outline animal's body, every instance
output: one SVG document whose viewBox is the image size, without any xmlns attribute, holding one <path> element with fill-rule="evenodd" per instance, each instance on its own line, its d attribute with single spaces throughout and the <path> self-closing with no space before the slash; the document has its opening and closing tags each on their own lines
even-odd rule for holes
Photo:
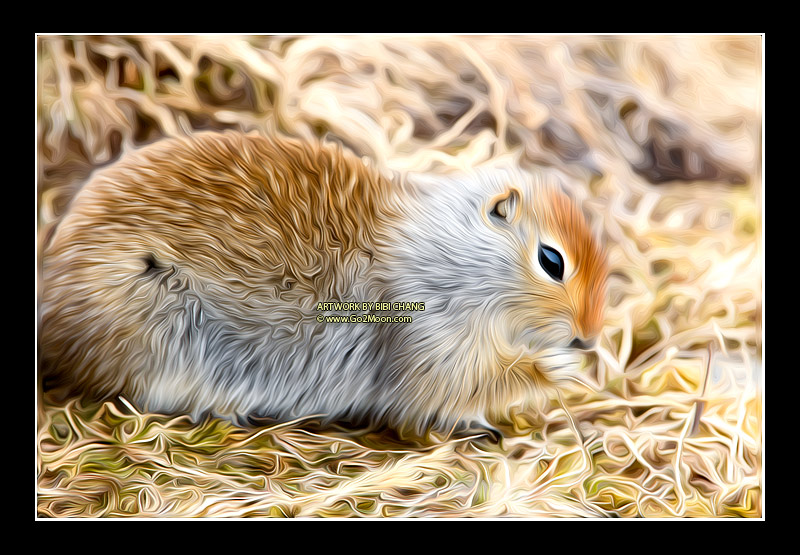
<svg viewBox="0 0 800 555">
<path fill-rule="evenodd" d="M 242 417 L 259 416 L 283 419 L 322 414 L 326 419 L 381 423 L 406 430 L 447 429 L 462 420 L 498 413 L 530 394 L 536 357 L 596 338 L 601 326 L 606 274 L 604 254 L 576 205 L 544 175 L 532 175 L 515 170 L 484 169 L 462 177 L 433 177 L 393 181 L 337 146 L 231 133 L 164 140 L 129 154 L 93 176 L 76 196 L 43 252 L 39 340 L 41 371 L 48 387 L 64 388 L 94 397 L 124 394 L 143 410 Z M 318 321 L 320 301 L 423 302 L 425 310 L 411 313 L 412 323 L 338 324 Z"/>
</svg>

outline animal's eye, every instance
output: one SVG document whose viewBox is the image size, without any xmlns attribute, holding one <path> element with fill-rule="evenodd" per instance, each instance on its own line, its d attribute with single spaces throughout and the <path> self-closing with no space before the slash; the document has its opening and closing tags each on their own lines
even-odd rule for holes
<svg viewBox="0 0 800 555">
<path fill-rule="evenodd" d="M 539 261 L 542 268 L 554 279 L 560 281 L 563 279 L 564 271 L 564 262 L 560 253 L 556 250 L 546 245 L 540 244 L 539 249 Z"/>
<path fill-rule="evenodd" d="M 494 204 L 490 213 L 491 216 L 497 219 L 501 219 L 509 222 L 513 219 L 518 201 L 518 195 L 515 191 L 511 191 L 508 195 L 500 199 Z"/>
</svg>

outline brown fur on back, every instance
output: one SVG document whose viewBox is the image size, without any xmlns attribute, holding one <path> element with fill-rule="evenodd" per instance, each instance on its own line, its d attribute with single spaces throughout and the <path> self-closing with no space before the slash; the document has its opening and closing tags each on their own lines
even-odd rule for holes
<svg viewBox="0 0 800 555">
<path fill-rule="evenodd" d="M 185 289 L 229 305 L 223 308 L 242 313 L 245 327 L 248 306 L 261 307 L 278 299 L 289 305 L 305 307 L 319 299 L 349 298 L 380 241 L 381 222 L 389 219 L 389 182 L 337 146 L 313 144 L 293 139 L 276 140 L 250 135 L 211 133 L 161 142 L 137 152 L 96 174 L 78 195 L 44 251 L 40 348 L 42 368 L 51 385 L 67 385 L 69 390 L 85 384 L 105 394 L 121 390 L 131 375 L 144 370 L 149 362 L 128 356 L 148 349 L 148 345 L 175 339 L 174 332 L 150 324 L 149 337 L 140 334 L 160 309 L 166 317 L 175 304 L 171 299 Z M 153 288 L 152 281 L 160 281 L 164 287 Z"/>
</svg>

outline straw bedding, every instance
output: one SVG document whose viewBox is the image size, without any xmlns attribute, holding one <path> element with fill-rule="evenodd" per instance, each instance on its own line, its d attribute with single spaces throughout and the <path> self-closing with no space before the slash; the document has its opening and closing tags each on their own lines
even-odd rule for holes
<svg viewBox="0 0 800 555">
<path fill-rule="evenodd" d="M 521 164 L 556 166 L 585 185 L 572 191 L 597 218 L 612 270 L 608 308 L 597 361 L 581 379 L 538 394 L 498 424 L 501 440 L 478 434 L 402 442 L 386 434 L 317 427 L 311 420 L 240 427 L 224 420 L 190 421 L 186 416 L 143 414 L 122 397 L 99 405 L 37 403 L 37 516 L 52 517 L 763 517 L 763 195 L 761 165 L 762 38 L 754 36 L 732 37 L 501 37 L 295 37 L 77 37 L 41 36 L 38 42 L 38 216 L 40 237 L 44 238 L 90 170 L 157 138 L 206 129 L 234 128 L 336 140 L 380 167 L 400 172 L 471 166 L 509 152 L 521 152 Z"/>
</svg>

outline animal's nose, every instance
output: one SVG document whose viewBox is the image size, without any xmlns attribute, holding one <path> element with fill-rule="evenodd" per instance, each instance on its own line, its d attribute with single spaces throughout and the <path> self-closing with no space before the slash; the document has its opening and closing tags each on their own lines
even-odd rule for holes
<svg viewBox="0 0 800 555">
<path fill-rule="evenodd" d="M 579 337 L 575 337 L 569 344 L 569 347 L 582 350 L 590 350 L 595 346 L 596 340 L 593 338 L 586 340 Z"/>
</svg>

